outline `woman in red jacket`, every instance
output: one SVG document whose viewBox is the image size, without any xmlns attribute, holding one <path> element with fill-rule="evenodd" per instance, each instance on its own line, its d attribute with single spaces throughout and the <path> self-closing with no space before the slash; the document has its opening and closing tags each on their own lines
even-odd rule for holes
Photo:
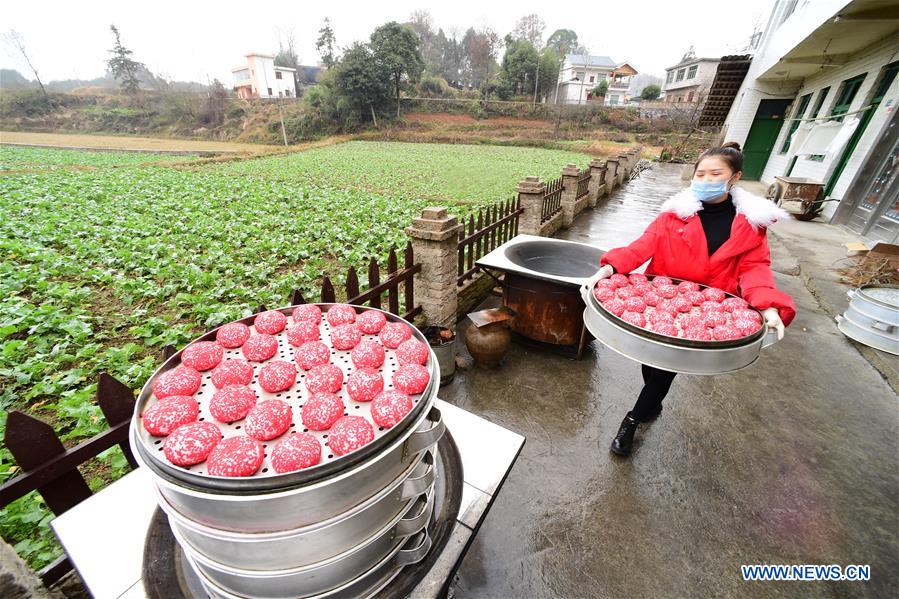
<svg viewBox="0 0 899 599">
<path fill-rule="evenodd" d="M 662 205 L 660 214 L 637 240 L 627 246 L 610 250 L 601 259 L 600 279 L 616 273 L 628 273 L 650 260 L 645 274 L 683 279 L 719 288 L 743 298 L 752 306 L 762 311 L 767 326 L 777 329 L 778 338 L 782 338 L 784 328 L 796 316 L 792 298 L 775 287 L 766 235 L 767 227 L 788 214 L 771 202 L 734 186 L 742 176 L 743 157 L 738 144 L 732 142 L 705 151 L 696 163 L 691 187 L 675 195 Z M 662 403 L 676 374 L 642 364 L 644 386 L 633 408 L 625 417 L 611 445 L 611 452 L 624 456 L 630 453 L 638 424 L 655 419 L 662 412 Z"/>
</svg>

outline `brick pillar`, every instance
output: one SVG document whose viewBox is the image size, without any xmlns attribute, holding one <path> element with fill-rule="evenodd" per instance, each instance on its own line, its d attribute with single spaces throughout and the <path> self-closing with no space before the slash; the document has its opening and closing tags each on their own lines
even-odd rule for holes
<svg viewBox="0 0 899 599">
<path fill-rule="evenodd" d="M 606 160 L 607 167 L 606 178 L 606 185 L 608 193 L 611 193 L 620 184 L 618 176 L 619 168 L 619 157 L 612 157 Z"/>
<path fill-rule="evenodd" d="M 604 162 L 598 159 L 593 159 L 589 164 L 590 173 L 589 190 L 589 199 L 588 203 L 591 208 L 596 206 L 599 198 L 605 195 L 605 177 L 606 167 Z"/>
<path fill-rule="evenodd" d="M 457 283 L 458 269 L 458 246 L 459 234 L 463 227 L 454 216 L 448 215 L 446 207 L 430 207 L 424 209 L 420 217 L 414 218 L 411 226 L 406 228 L 405 232 L 411 239 L 415 261 L 421 264 L 421 271 L 415 275 L 414 284 L 415 301 L 422 306 L 422 313 L 427 324 L 455 328 L 458 299 Z"/>
<path fill-rule="evenodd" d="M 562 224 L 563 227 L 569 227 L 574 219 L 574 206 L 576 198 L 578 179 L 580 172 L 576 165 L 572 164 L 567 164 L 561 171 L 563 189 L 561 197 L 562 213 L 563 213 Z"/>
<path fill-rule="evenodd" d="M 618 171 L 620 182 L 622 183 L 626 180 L 628 176 L 631 171 L 631 163 L 627 153 L 619 155 L 619 171 Z"/>
<path fill-rule="evenodd" d="M 523 210 L 519 217 L 518 232 L 522 234 L 539 235 L 542 217 L 543 201 L 546 190 L 546 184 L 542 182 L 535 176 L 528 176 L 520 182 L 517 189 L 520 206 Z"/>
</svg>

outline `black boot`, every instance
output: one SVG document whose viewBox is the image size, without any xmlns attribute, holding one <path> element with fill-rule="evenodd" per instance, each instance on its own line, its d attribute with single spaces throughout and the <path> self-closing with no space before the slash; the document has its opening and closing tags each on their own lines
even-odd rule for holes
<svg viewBox="0 0 899 599">
<path fill-rule="evenodd" d="M 630 454 L 636 429 L 639 423 L 632 417 L 632 413 L 629 411 L 623 420 L 617 433 L 611 444 L 610 450 L 617 455 L 622 456 L 626 456 Z"/>
</svg>

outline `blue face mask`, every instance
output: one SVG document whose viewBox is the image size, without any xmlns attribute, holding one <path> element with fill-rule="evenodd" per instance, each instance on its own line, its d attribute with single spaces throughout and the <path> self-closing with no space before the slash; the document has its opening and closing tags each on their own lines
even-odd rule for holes
<svg viewBox="0 0 899 599">
<path fill-rule="evenodd" d="M 698 181 L 694 179 L 691 184 L 691 190 L 696 197 L 701 201 L 706 203 L 719 198 L 728 191 L 727 184 L 729 180 L 719 181 Z"/>
</svg>

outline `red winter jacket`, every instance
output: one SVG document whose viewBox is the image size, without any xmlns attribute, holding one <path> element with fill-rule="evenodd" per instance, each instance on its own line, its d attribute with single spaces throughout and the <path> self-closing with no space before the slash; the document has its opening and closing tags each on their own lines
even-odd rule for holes
<svg viewBox="0 0 899 599">
<path fill-rule="evenodd" d="M 766 199 L 753 195 L 735 186 L 730 192 L 737 212 L 732 225 L 731 236 L 712 256 L 708 256 L 708 248 L 702 224 L 696 213 L 702 209 L 702 203 L 687 189 L 674 196 L 663 204 L 660 215 L 650 224 L 640 238 L 627 246 L 613 249 L 602 255 L 601 265 L 611 264 L 619 273 L 629 273 L 651 259 L 645 273 L 652 275 L 664 275 L 716 287 L 743 298 L 752 306 L 760 310 L 775 306 L 785 325 L 789 325 L 796 313 L 794 302 L 790 296 L 776 288 L 770 264 L 770 253 L 765 230 L 779 218 L 787 217 L 787 213 Z"/>
</svg>

